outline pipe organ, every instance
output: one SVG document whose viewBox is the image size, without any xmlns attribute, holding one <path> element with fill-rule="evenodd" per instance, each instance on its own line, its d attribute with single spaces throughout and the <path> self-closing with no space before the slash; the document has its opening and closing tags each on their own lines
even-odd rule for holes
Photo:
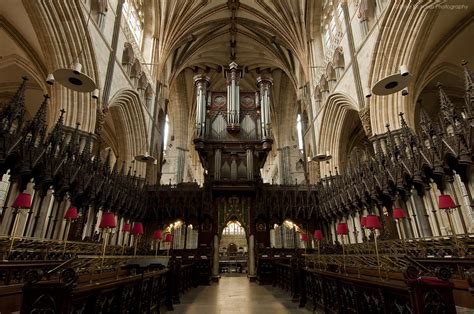
<svg viewBox="0 0 474 314">
<path fill-rule="evenodd" d="M 272 83 L 272 78 L 268 75 L 259 77 L 256 82 L 256 91 L 248 92 L 240 91 L 239 82 L 243 77 L 243 69 L 233 62 L 223 71 L 228 86 L 226 91 L 211 91 L 212 85 L 209 77 L 202 75 L 193 76 L 196 90 L 196 135 L 194 142 L 204 167 L 209 175 L 209 179 L 216 181 L 232 181 L 236 182 L 251 181 L 260 178 L 259 170 L 264 164 L 267 152 L 271 150 L 272 143 L 270 113 L 270 95 Z"/>
</svg>

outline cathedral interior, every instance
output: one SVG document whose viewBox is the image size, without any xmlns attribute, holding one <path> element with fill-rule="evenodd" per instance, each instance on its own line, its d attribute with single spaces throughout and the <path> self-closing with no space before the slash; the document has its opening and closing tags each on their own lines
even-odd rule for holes
<svg viewBox="0 0 474 314">
<path fill-rule="evenodd" d="M 0 313 L 474 313 L 474 135 L 474 2 L 467 0 L 1 0 L 0 5 L 0 250 Z"/>
</svg>

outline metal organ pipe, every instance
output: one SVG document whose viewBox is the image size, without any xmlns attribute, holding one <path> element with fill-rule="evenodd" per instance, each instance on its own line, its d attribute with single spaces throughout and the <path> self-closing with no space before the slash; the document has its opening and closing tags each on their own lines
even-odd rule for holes
<svg viewBox="0 0 474 314">
<path fill-rule="evenodd" d="M 193 77 L 196 89 L 196 135 L 200 137 L 204 136 L 205 130 L 206 112 L 207 92 L 207 88 L 210 84 L 210 78 L 204 75 L 197 75 Z"/>
<path fill-rule="evenodd" d="M 260 91 L 260 99 L 261 121 L 261 128 L 263 138 L 268 138 L 271 136 L 270 131 L 270 87 L 272 86 L 273 82 L 271 77 L 257 77 L 257 85 Z"/>
<path fill-rule="evenodd" d="M 239 120 L 239 110 L 240 112 L 239 105 L 239 80 L 242 74 L 242 72 L 238 69 L 238 65 L 234 62 L 229 64 L 229 68 L 226 72 L 227 84 L 227 99 L 228 121 L 228 125 L 239 125 L 240 121 Z"/>
</svg>

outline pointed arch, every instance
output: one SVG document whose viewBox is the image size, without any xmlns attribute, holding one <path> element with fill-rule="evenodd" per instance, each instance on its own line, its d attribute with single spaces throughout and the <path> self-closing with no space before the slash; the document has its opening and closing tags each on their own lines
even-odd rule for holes
<svg viewBox="0 0 474 314">
<path fill-rule="evenodd" d="M 127 89 L 121 89 L 112 98 L 109 105 L 109 114 L 105 122 L 104 134 L 102 136 L 106 142 L 110 145 L 120 160 L 128 161 L 133 160 L 134 156 L 141 154 L 148 150 L 148 133 L 146 127 L 145 117 L 139 96 L 135 91 Z M 137 173 L 144 175 L 145 165 L 140 164 L 136 166 Z"/>
<path fill-rule="evenodd" d="M 329 152 L 333 157 L 330 162 L 332 166 L 339 166 L 345 157 L 344 149 L 341 149 L 342 145 L 347 144 L 349 139 L 344 137 L 351 135 L 344 132 L 355 117 L 357 123 L 361 124 L 358 114 L 356 102 L 350 96 L 340 93 L 336 93 L 329 96 L 325 106 L 324 106 L 322 115 L 321 128 L 319 134 L 319 146 L 317 151 L 322 152 Z"/>
</svg>

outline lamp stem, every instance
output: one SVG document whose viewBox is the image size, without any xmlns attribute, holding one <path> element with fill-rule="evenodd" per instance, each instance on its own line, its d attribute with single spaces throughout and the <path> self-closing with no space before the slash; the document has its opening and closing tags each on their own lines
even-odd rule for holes
<svg viewBox="0 0 474 314">
<path fill-rule="evenodd" d="M 157 256 L 158 248 L 159 243 L 158 240 L 154 240 L 156 241 L 155 244 L 155 258 Z"/>
<path fill-rule="evenodd" d="M 379 256 L 377 240 L 377 236 L 374 228 L 372 231 L 374 235 L 375 250 L 376 252 L 377 266 L 380 279 L 381 277 L 381 268 Z"/>
<path fill-rule="evenodd" d="M 18 207 L 15 217 L 14 224 L 12 229 L 11 242 L 10 246 L 9 253 L 8 255 L 10 256 L 12 251 L 15 238 L 16 232 L 18 226 L 18 222 L 20 213 L 20 209 Z"/>
<path fill-rule="evenodd" d="M 138 241 L 138 235 L 136 235 L 134 241 L 135 239 L 134 243 L 135 241 L 134 248 L 134 256 L 136 256 Z"/>
<path fill-rule="evenodd" d="M 125 254 L 124 253 L 126 241 L 127 234 L 128 233 L 124 232 L 124 235 L 122 243 L 122 250 L 121 255 Z"/>
<path fill-rule="evenodd" d="M 104 241 L 103 244 L 102 258 L 101 265 L 101 271 L 104 263 L 106 248 L 108 239 L 108 235 L 109 235 L 107 231 L 106 229 L 103 240 Z"/>
<path fill-rule="evenodd" d="M 318 257 L 318 269 L 321 269 L 321 265 L 320 252 L 320 240 L 317 240 Z"/>
<path fill-rule="evenodd" d="M 70 219 L 67 219 L 66 222 L 66 228 L 64 241 L 63 254 L 64 255 L 65 255 L 66 249 L 68 238 L 69 233 L 70 229 L 70 225 L 71 223 Z"/>
<path fill-rule="evenodd" d="M 342 243 L 343 259 L 343 269 L 344 273 L 346 272 L 345 257 L 345 243 L 344 239 L 345 239 L 344 235 L 345 234 L 341 235 Z"/>
<path fill-rule="evenodd" d="M 446 212 L 448 220 L 451 230 L 453 237 L 457 236 L 456 235 L 456 232 L 454 228 L 454 226 L 451 215 L 451 209 L 447 209 L 449 210 L 446 210 Z"/>
</svg>

